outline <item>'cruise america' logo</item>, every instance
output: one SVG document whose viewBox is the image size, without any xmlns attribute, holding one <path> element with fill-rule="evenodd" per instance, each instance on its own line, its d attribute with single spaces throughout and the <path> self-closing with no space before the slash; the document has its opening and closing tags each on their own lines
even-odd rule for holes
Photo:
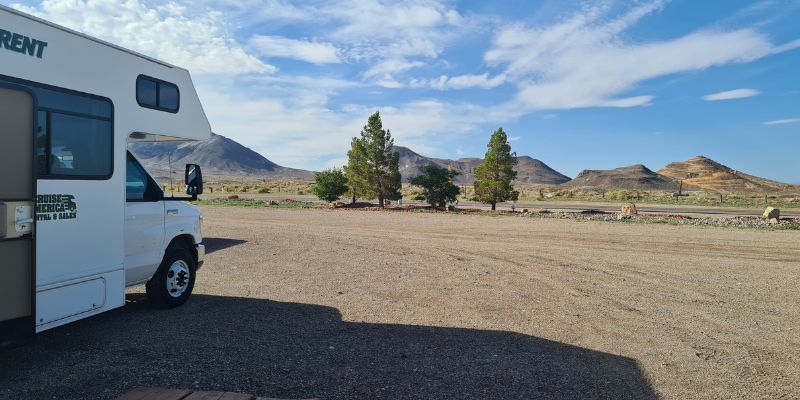
<svg viewBox="0 0 800 400">
<path fill-rule="evenodd" d="M 43 221 L 60 220 L 77 219 L 77 205 L 74 195 L 60 194 L 45 194 L 36 196 L 36 221 Z"/>
</svg>

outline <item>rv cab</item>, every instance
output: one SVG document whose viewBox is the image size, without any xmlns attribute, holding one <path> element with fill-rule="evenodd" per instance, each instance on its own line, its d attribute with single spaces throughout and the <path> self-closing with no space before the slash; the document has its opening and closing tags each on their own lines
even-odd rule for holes
<svg viewBox="0 0 800 400">
<path fill-rule="evenodd" d="M 202 193 L 202 173 L 199 165 L 187 165 L 185 170 L 186 198 L 167 197 L 153 178 L 127 149 L 130 142 L 200 140 L 211 137 L 211 130 L 188 71 L 0 5 L 0 348 L 20 343 L 37 333 L 125 305 L 125 288 L 144 283 L 151 304 L 160 308 L 180 306 L 191 295 L 197 272 L 205 253 L 200 230 L 200 210 L 188 202 Z"/>
</svg>

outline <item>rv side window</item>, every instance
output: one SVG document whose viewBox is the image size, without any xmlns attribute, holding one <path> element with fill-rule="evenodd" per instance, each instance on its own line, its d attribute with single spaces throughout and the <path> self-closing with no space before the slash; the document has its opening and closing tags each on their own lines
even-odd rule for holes
<svg viewBox="0 0 800 400">
<path fill-rule="evenodd" d="M 87 180 L 109 180 L 113 173 L 113 103 L 107 98 L 52 86 L 0 76 L 0 82 L 6 81 L 25 86 L 35 93 L 37 101 L 35 144 L 35 163 L 37 178 L 44 179 Z"/>
<path fill-rule="evenodd" d="M 137 101 L 142 107 L 175 113 L 178 111 L 180 102 L 179 90 L 175 84 L 141 75 L 137 78 L 136 87 L 136 93 Z"/>
<path fill-rule="evenodd" d="M 39 111 L 38 118 L 36 154 L 37 160 L 37 171 L 40 178 L 85 179 L 108 179 L 112 174 L 112 138 L 113 134 L 111 121 L 80 115 L 75 115 L 51 111 Z"/>
<path fill-rule="evenodd" d="M 50 175 L 65 176 L 96 177 L 103 177 L 111 175 L 112 136 L 111 123 L 107 121 L 51 112 L 49 120 L 50 129 L 49 146 L 50 150 L 49 171 Z"/>
<path fill-rule="evenodd" d="M 140 105 L 144 107 L 149 107 L 154 108 L 158 107 L 157 88 L 157 83 L 154 81 L 140 77 L 137 80 L 137 100 Z"/>
</svg>

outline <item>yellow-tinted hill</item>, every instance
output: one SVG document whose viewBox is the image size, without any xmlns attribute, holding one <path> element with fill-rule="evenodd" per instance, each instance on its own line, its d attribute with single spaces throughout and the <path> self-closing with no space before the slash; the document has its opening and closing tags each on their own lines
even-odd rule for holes
<svg viewBox="0 0 800 400">
<path fill-rule="evenodd" d="M 676 180 L 683 179 L 685 188 L 687 186 L 703 190 L 727 193 L 765 193 L 796 192 L 800 191 L 800 187 L 759 177 L 753 176 L 731 168 L 703 156 L 697 156 L 685 161 L 671 163 L 659 170 L 658 173 Z"/>
</svg>

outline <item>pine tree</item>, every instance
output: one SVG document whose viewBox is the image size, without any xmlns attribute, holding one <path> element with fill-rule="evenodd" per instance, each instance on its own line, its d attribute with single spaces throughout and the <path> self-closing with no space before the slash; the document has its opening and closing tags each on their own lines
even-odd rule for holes
<svg viewBox="0 0 800 400">
<path fill-rule="evenodd" d="M 498 128 L 492 135 L 487 146 L 488 150 L 481 165 L 475 169 L 475 197 L 480 201 L 491 205 L 491 210 L 496 210 L 496 203 L 517 200 L 519 192 L 514 189 L 512 182 L 516 177 L 517 173 L 513 170 L 517 163 L 516 153 L 511 152 L 511 148 L 506 135 L 502 128 Z"/>
<path fill-rule="evenodd" d="M 361 133 L 361 138 L 354 138 L 351 144 L 351 149 L 348 153 L 349 162 L 347 167 L 348 179 L 352 176 L 356 179 L 355 183 L 351 183 L 351 188 L 362 191 L 357 194 L 365 198 L 378 198 L 379 205 L 383 207 L 386 200 L 397 200 L 401 198 L 401 175 L 399 171 L 399 154 L 393 151 L 393 140 L 389 131 L 383 129 L 379 112 L 375 112 L 368 120 Z"/>
<path fill-rule="evenodd" d="M 364 148 L 363 139 L 354 137 L 351 141 L 351 148 L 348 152 L 348 164 L 342 168 L 348 180 L 349 190 L 353 205 L 356 201 L 358 197 L 368 200 L 374 199 L 375 197 L 367 182 L 367 165 L 363 156 L 365 152 Z"/>
</svg>

